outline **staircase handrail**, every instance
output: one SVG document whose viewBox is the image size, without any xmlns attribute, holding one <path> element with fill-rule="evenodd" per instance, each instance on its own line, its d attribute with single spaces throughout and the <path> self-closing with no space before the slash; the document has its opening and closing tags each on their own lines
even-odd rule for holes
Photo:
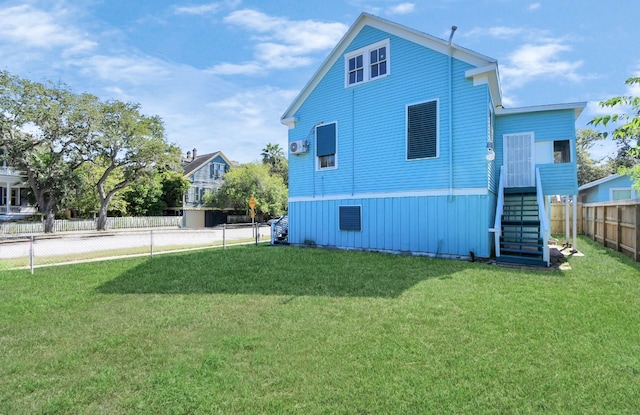
<svg viewBox="0 0 640 415">
<path fill-rule="evenodd" d="M 271 223 L 271 245 L 275 244 L 277 238 L 287 230 L 288 232 L 288 216 L 289 215 L 285 214 L 276 221 Z"/>
<path fill-rule="evenodd" d="M 500 257 L 500 238 L 502 235 L 502 225 L 501 221 L 504 207 L 504 166 L 501 166 L 499 180 L 498 193 L 496 213 L 493 230 L 495 239 L 495 249 L 496 257 Z"/>
<path fill-rule="evenodd" d="M 540 238 L 542 239 L 543 247 L 543 259 L 546 263 L 548 267 L 550 263 L 550 258 L 548 241 L 550 236 L 550 231 L 549 226 L 548 219 L 545 208 L 544 199 L 541 182 L 540 171 L 537 167 L 535 171 L 536 175 L 536 192 L 538 208 L 538 214 L 540 222 Z"/>
</svg>

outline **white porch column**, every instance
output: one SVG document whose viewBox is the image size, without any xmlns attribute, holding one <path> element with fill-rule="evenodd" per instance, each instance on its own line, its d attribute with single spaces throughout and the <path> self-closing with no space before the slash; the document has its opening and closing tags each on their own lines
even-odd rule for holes
<svg viewBox="0 0 640 415">
<path fill-rule="evenodd" d="M 7 184 L 6 193 L 7 191 L 6 198 L 6 213 L 8 214 L 12 213 L 10 212 L 11 202 L 11 184 L 8 180 Z"/>
<path fill-rule="evenodd" d="M 577 205 L 578 195 L 573 195 L 573 242 L 572 247 L 573 247 L 572 251 L 577 251 Z"/>
<path fill-rule="evenodd" d="M 569 195 L 565 195 L 565 239 L 568 244 L 570 240 L 570 222 L 569 211 L 570 213 L 569 206 Z"/>
</svg>

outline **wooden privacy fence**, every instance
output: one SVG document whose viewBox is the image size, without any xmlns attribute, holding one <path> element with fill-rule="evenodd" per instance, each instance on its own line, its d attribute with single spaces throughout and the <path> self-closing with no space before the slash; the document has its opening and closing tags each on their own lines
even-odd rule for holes
<svg viewBox="0 0 640 415">
<path fill-rule="evenodd" d="M 565 216 L 565 203 L 551 203 L 551 215 L 550 226 L 552 235 L 564 235 L 566 231 Z M 582 203 L 578 203 L 577 208 L 577 234 L 583 234 L 583 216 Z M 570 235 L 573 231 L 573 205 L 569 205 Z"/>
<path fill-rule="evenodd" d="M 640 217 L 640 201 L 636 200 L 624 201 L 597 203 L 584 204 L 582 209 L 583 213 L 583 233 L 591 238 L 607 247 L 623 253 L 636 261 L 640 261 L 640 233 L 638 229 L 638 225 Z"/>
</svg>

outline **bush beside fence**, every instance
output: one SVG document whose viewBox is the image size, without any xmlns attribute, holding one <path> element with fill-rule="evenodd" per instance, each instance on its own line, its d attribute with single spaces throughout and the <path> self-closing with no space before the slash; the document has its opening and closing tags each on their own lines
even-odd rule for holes
<svg viewBox="0 0 640 415">
<path fill-rule="evenodd" d="M 147 228 L 170 227 L 180 227 L 182 224 L 182 216 L 159 216 L 155 217 L 108 217 L 106 227 L 108 229 L 128 229 Z M 44 230 L 44 222 L 26 222 L 24 223 L 14 222 L 8 223 L 0 223 L 0 235 L 32 234 L 37 233 L 42 233 Z M 55 220 L 53 231 L 56 232 L 81 231 L 87 231 L 96 230 L 97 226 L 97 220 Z"/>
</svg>

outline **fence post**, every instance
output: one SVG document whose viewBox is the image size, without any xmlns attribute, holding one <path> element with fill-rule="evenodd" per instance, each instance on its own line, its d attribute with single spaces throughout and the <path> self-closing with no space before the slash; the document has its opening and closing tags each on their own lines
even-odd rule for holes
<svg viewBox="0 0 640 415">
<path fill-rule="evenodd" d="M 153 230 L 150 230 L 150 253 L 151 259 L 153 256 L 153 247 L 154 243 L 153 234 Z"/>
<path fill-rule="evenodd" d="M 223 223 L 223 249 L 226 249 L 226 223 Z"/>
<path fill-rule="evenodd" d="M 31 235 L 30 238 L 30 271 L 33 276 L 34 270 L 34 235 Z"/>
<path fill-rule="evenodd" d="M 259 236 L 259 228 L 257 220 L 255 223 L 255 242 L 256 246 L 258 246 Z"/>
<path fill-rule="evenodd" d="M 634 237 L 633 237 L 635 241 L 634 251 L 634 260 L 638 262 L 639 260 L 640 262 L 640 232 L 638 228 L 638 226 L 640 218 L 640 204 L 636 204 L 635 209 L 635 215 L 634 222 L 636 225 L 634 231 Z"/>
</svg>

